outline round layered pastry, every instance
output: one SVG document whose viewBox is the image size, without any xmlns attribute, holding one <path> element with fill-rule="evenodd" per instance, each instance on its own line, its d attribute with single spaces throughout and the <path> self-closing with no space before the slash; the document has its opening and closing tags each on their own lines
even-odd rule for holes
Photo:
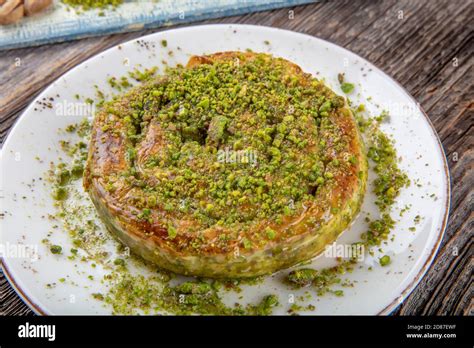
<svg viewBox="0 0 474 348">
<path fill-rule="evenodd" d="M 107 228 L 135 253 L 163 268 L 180 274 L 220 278 L 251 277 L 271 273 L 314 257 L 337 238 L 359 212 L 367 181 L 367 162 L 357 124 L 343 97 L 338 96 L 321 81 L 304 72 L 296 65 L 284 59 L 254 52 L 223 52 L 204 56 L 193 56 L 186 66 L 169 69 L 164 76 L 156 77 L 108 103 L 97 114 L 94 122 L 84 184 Z"/>
</svg>

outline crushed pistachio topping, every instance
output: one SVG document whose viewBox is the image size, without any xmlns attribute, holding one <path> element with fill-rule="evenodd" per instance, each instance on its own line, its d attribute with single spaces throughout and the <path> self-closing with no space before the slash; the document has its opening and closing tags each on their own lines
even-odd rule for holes
<svg viewBox="0 0 474 348">
<path fill-rule="evenodd" d="M 388 137 L 380 128 L 380 123 L 387 117 L 387 113 L 383 111 L 382 115 L 372 120 L 363 120 L 366 130 L 368 149 L 368 156 L 373 162 L 373 169 L 377 176 L 374 182 L 374 191 L 376 198 L 375 202 L 379 209 L 381 218 L 375 220 L 369 221 L 369 229 L 362 237 L 369 246 L 377 246 L 387 239 L 390 232 L 396 224 L 390 214 L 392 206 L 394 205 L 402 189 L 410 185 L 410 181 L 408 177 L 399 167 L 399 161 L 393 140 Z"/>
<path fill-rule="evenodd" d="M 169 68 L 165 77 L 160 77 L 125 95 L 127 106 L 113 102 L 104 105 L 104 110 L 115 117 L 104 118 L 101 126 L 104 133 L 125 137 L 128 146 L 126 152 L 127 170 L 106 176 L 111 193 L 117 188 L 117 183 L 126 180 L 127 184 L 140 189 L 130 191 L 127 203 L 139 210 L 139 218 L 152 222 L 154 218 L 164 222 L 172 239 L 180 232 L 170 223 L 166 224 L 166 215 L 157 216 L 154 211 L 172 212 L 174 220 L 192 216 L 193 223 L 187 226 L 188 232 L 199 231 L 212 226 L 223 226 L 240 230 L 263 219 L 280 224 L 288 217 L 300 215 L 324 187 L 330 188 L 336 178 L 357 165 L 355 158 L 346 153 L 350 139 L 335 123 L 338 114 L 345 105 L 344 99 L 336 95 L 320 81 L 309 76 L 290 73 L 285 61 L 263 54 L 256 54 L 254 58 L 240 61 L 221 61 L 200 65 L 191 69 Z M 270 228 L 263 231 L 260 236 L 247 236 L 241 239 L 242 247 L 246 249 L 279 238 L 276 232 Z M 152 141 L 159 142 L 163 145 L 144 154 L 143 148 Z M 115 124 L 118 120 L 125 126 L 118 130 Z M 335 201 L 334 213 L 338 208 Z"/>
<path fill-rule="evenodd" d="M 74 8 L 77 8 L 81 10 L 86 11 L 94 9 L 98 9 L 103 10 L 108 8 L 112 9 L 116 8 L 123 3 L 123 0 L 60 0 L 65 4 Z"/>
<path fill-rule="evenodd" d="M 145 277 L 141 275 L 134 276 L 127 272 L 118 273 L 113 272 L 106 277 L 111 286 L 110 291 L 106 294 L 94 294 L 95 298 L 111 305 L 115 314 L 137 314 L 141 312 L 148 314 L 153 313 L 157 310 L 171 314 L 180 315 L 198 314 L 205 315 L 270 315 L 274 307 L 278 306 L 279 302 L 275 295 L 264 296 L 259 303 L 243 305 L 237 302 L 233 306 L 225 305 L 218 293 L 219 289 L 214 283 L 201 280 L 189 281 L 173 286 L 166 282 L 159 276 Z"/>
<path fill-rule="evenodd" d="M 368 147 L 368 157 L 372 162 L 376 178 L 373 183 L 377 206 L 381 217 L 375 220 L 366 219 L 368 226 L 367 232 L 363 233 L 361 244 L 367 247 L 368 253 L 373 254 L 373 247 L 379 247 L 383 241 L 388 239 L 390 233 L 395 226 L 395 222 L 390 214 L 393 206 L 402 189 L 410 185 L 408 177 L 399 167 L 399 159 L 393 142 L 380 128 L 380 123 L 387 119 L 389 113 L 384 111 L 378 116 L 371 119 L 365 118 L 362 114 L 365 110 L 364 104 L 352 109 L 358 121 L 359 128 L 365 136 L 365 142 Z M 298 288 L 309 286 L 315 287 L 319 296 L 329 291 L 338 297 L 343 295 L 342 290 L 332 290 L 332 286 L 341 283 L 340 275 L 352 270 L 356 260 L 338 260 L 338 266 L 317 270 L 309 268 L 304 268 L 291 271 L 286 278 L 289 283 Z M 339 74 L 338 79 L 344 92 L 349 94 L 355 86 L 344 82 L 344 74 Z M 391 263 L 390 255 L 384 255 L 377 260 L 383 268 Z M 420 221 L 421 217 L 416 215 L 415 223 Z"/>
</svg>

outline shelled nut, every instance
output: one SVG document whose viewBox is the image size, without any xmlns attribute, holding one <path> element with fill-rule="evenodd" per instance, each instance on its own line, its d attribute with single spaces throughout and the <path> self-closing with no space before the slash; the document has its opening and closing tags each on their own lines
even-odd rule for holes
<svg viewBox="0 0 474 348">
<path fill-rule="evenodd" d="M 52 0 L 0 0 L 0 25 L 5 25 L 14 23 L 20 20 L 24 16 L 30 16 L 37 13 L 42 11 L 52 4 Z"/>
<path fill-rule="evenodd" d="M 49 6 L 52 2 L 52 0 L 24 0 L 25 12 L 27 16 L 40 12 Z"/>
</svg>

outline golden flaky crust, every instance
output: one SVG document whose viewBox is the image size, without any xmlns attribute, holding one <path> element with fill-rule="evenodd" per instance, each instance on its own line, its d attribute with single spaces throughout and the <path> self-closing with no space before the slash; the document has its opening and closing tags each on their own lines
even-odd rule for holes
<svg viewBox="0 0 474 348">
<path fill-rule="evenodd" d="M 139 217 L 140 209 L 128 204 L 127 198 L 141 188 L 130 184 L 124 177 L 116 174 L 128 170 L 127 151 L 130 141 L 123 134 L 124 123 L 122 118 L 110 113 L 106 107 L 98 113 L 95 118 L 84 180 L 84 185 L 109 230 L 134 252 L 164 268 L 180 274 L 221 278 L 248 277 L 271 273 L 316 256 L 350 224 L 359 211 L 365 191 L 367 176 L 367 163 L 361 138 L 354 118 L 347 105 L 342 105 L 329 114 L 328 118 L 337 130 L 337 140 L 332 133 L 326 136 L 326 150 L 332 158 L 347 162 L 348 154 L 354 158 L 351 165 L 332 168 L 331 185 L 322 186 L 315 194 L 314 199 L 300 214 L 284 217 L 282 222 L 277 223 L 271 219 L 259 219 L 240 231 L 231 231 L 225 226 L 214 225 L 196 233 L 187 231 L 196 223 L 192 214 L 178 216 L 175 212 L 162 209 L 160 203 L 151 213 L 151 219 L 145 220 Z M 147 173 L 148 169 L 144 164 L 149 157 L 160 152 L 166 143 L 159 121 L 153 118 L 146 128 L 144 138 L 134 145 L 137 150 L 135 170 L 146 179 L 149 185 L 160 185 L 159 180 Z M 222 52 L 210 55 L 191 57 L 185 69 L 192 69 L 201 65 L 238 59 L 241 64 L 256 57 L 254 53 Z M 167 77 L 160 77 L 134 89 L 130 93 L 114 102 L 114 106 L 126 113 L 130 108 L 130 97 L 140 93 L 151 84 L 161 84 Z M 311 76 L 302 72 L 298 66 L 279 57 L 277 62 L 285 64 L 287 74 L 296 77 L 302 86 L 311 85 Z M 275 232 L 275 236 L 264 244 L 254 242 L 250 248 L 242 246 L 242 240 L 247 239 L 252 242 L 261 231 L 269 227 Z M 171 239 L 167 225 L 162 221 L 174 221 L 177 232 Z M 318 140 L 310 139 L 304 151 L 316 151 Z M 107 188 L 111 176 L 114 176 L 114 191 Z M 223 233 L 227 236 L 225 244 L 216 242 Z M 265 55 L 269 62 L 276 58 Z M 199 248 L 193 242 L 199 238 Z M 339 139 L 344 139 L 342 149 Z"/>
</svg>

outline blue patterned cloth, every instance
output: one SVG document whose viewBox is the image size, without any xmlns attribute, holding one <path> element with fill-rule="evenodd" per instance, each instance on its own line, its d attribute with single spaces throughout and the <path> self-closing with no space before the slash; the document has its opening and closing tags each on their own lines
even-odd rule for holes
<svg viewBox="0 0 474 348">
<path fill-rule="evenodd" d="M 78 11 L 56 0 L 53 6 L 44 12 L 31 17 L 26 17 L 16 24 L 4 26 L 0 26 L 0 50 L 59 42 L 93 36 L 167 26 L 180 23 L 187 23 L 206 19 L 236 15 L 315 2 L 315 0 L 163 0 L 145 1 L 139 0 L 127 1 L 115 9 L 82 11 Z"/>
</svg>

